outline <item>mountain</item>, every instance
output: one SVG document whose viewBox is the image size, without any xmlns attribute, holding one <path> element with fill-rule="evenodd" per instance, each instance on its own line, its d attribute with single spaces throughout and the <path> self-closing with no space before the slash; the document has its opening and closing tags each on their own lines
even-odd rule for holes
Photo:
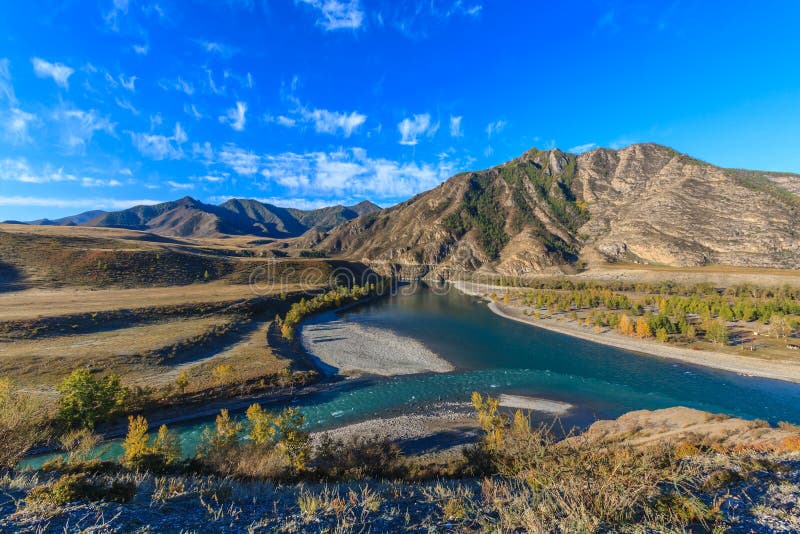
<svg viewBox="0 0 800 534">
<path fill-rule="evenodd" d="M 800 268 L 800 197 L 800 175 L 723 169 L 655 144 L 638 144 L 620 150 L 598 149 L 578 155 L 555 150 L 529 150 L 517 159 L 491 169 L 458 174 L 437 187 L 396 206 L 344 223 L 323 236 L 316 247 L 323 252 L 360 260 L 385 271 L 392 267 L 407 275 L 432 274 L 447 276 L 451 271 L 480 270 L 512 275 L 569 270 L 584 263 L 625 262 L 682 266 L 713 264 L 791 268 Z"/>
<path fill-rule="evenodd" d="M 52 220 L 46 218 L 27 222 L 27 224 L 38 225 L 57 225 L 62 226 L 79 225 L 90 220 L 98 217 L 106 213 L 104 210 L 92 210 L 74 215 Z"/>
<path fill-rule="evenodd" d="M 112 227 L 148 231 L 159 235 L 179 237 L 217 237 L 227 235 L 252 235 L 275 238 L 286 238 L 299 236 L 311 229 L 330 230 L 334 225 L 357 217 L 363 213 L 369 213 L 380 208 L 369 202 L 363 202 L 354 206 L 336 206 L 307 211 L 283 208 L 249 199 L 231 199 L 218 206 L 203 203 L 188 196 L 178 200 L 152 205 L 137 206 L 117 212 L 104 212 L 79 224 L 87 226 Z"/>
</svg>

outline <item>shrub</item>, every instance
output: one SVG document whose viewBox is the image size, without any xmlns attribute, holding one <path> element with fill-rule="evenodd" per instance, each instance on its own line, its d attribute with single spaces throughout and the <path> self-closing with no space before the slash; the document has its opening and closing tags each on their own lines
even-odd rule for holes
<svg viewBox="0 0 800 534">
<path fill-rule="evenodd" d="M 128 433 L 122 445 L 124 452 L 124 463 L 129 467 L 136 470 L 157 471 L 163 471 L 167 466 L 176 462 L 181 459 L 181 450 L 178 437 L 168 429 L 166 425 L 161 425 L 152 446 L 150 444 L 150 436 L 148 432 L 148 424 L 145 418 L 141 416 L 130 416 Z"/>
<path fill-rule="evenodd" d="M 67 462 L 70 464 L 77 464 L 87 462 L 90 458 L 101 439 L 99 435 L 87 429 L 78 429 L 68 431 L 60 437 L 61 447 L 67 452 Z"/>
<path fill-rule="evenodd" d="M 334 440 L 326 433 L 321 439 L 315 451 L 313 464 L 318 475 L 323 478 L 331 480 L 352 480 L 364 478 L 373 478 L 396 479 L 403 477 L 407 472 L 404 455 L 396 443 L 376 437 L 353 436 L 347 440 Z"/>
<path fill-rule="evenodd" d="M 0 468 L 14 466 L 32 447 L 46 439 L 50 433 L 48 422 L 48 413 L 44 404 L 32 396 L 17 389 L 9 379 L 0 377 Z"/>
<path fill-rule="evenodd" d="M 68 474 L 59 478 L 52 483 L 35 487 L 31 490 L 26 498 L 26 503 L 31 507 L 62 506 L 72 502 L 85 500 L 92 501 L 105 500 L 115 502 L 126 503 L 131 501 L 135 495 L 136 489 L 132 482 L 128 483 L 115 480 L 110 485 L 106 485 L 90 481 L 86 474 Z"/>
<path fill-rule="evenodd" d="M 128 392 L 122 387 L 118 376 L 113 374 L 100 378 L 94 376 L 90 370 L 83 368 L 74 371 L 57 386 L 60 395 L 58 403 L 60 419 L 70 427 L 94 428 L 97 422 L 107 420 L 121 407 Z"/>
</svg>

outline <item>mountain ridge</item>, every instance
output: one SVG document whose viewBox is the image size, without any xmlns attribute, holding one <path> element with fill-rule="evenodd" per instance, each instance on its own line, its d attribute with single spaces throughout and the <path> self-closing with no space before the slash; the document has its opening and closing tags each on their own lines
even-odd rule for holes
<svg viewBox="0 0 800 534">
<path fill-rule="evenodd" d="M 337 224 L 382 208 L 368 201 L 350 206 L 332 206 L 311 210 L 302 210 L 279 207 L 252 199 L 232 198 L 219 205 L 206 204 L 189 196 L 180 199 L 152 205 L 142 205 L 114 212 L 103 212 L 92 218 L 77 223 L 84 226 L 111 227 L 147 231 L 163 236 L 178 237 L 223 237 L 227 235 L 250 235 L 280 239 L 300 236 L 310 230 L 328 231 Z"/>
<path fill-rule="evenodd" d="M 800 226 L 799 199 L 794 191 L 800 190 L 800 175 L 720 168 L 652 142 L 618 149 L 598 148 L 578 155 L 556 150 L 531 149 L 510 161 L 489 169 L 459 173 L 436 187 L 395 206 L 340 225 L 320 238 L 316 246 L 322 252 L 362 261 L 374 267 L 398 271 L 413 276 L 429 274 L 447 277 L 453 272 L 479 270 L 511 275 L 572 271 L 584 265 L 613 262 L 690 266 L 720 263 L 739 266 L 800 268 L 800 245 L 796 229 Z"/>
</svg>

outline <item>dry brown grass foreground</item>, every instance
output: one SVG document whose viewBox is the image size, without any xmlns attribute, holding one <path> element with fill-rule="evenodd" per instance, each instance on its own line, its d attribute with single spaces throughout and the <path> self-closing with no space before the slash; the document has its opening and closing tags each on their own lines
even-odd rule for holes
<svg viewBox="0 0 800 534">
<path fill-rule="evenodd" d="M 554 440 L 545 429 L 529 429 L 523 416 L 508 421 L 490 409 L 481 409 L 485 438 L 481 449 L 468 449 L 462 458 L 451 458 L 433 470 L 444 478 L 429 481 L 416 458 L 393 458 L 389 470 L 363 473 L 348 471 L 356 480 L 322 482 L 310 478 L 298 484 L 277 483 L 252 472 L 250 477 L 233 478 L 187 472 L 155 473 L 106 465 L 60 465 L 54 472 L 10 473 L 0 479 L 0 489 L 11 498 L 0 501 L 0 529 L 39 531 L 48 528 L 65 533 L 91 527 L 97 531 L 306 532 L 639 532 L 796 532 L 800 525 L 800 510 L 794 497 L 800 492 L 800 436 L 796 427 L 770 428 L 762 424 L 681 408 L 634 412 L 614 421 L 597 422 L 587 433 L 561 441 Z M 324 473 L 332 474 L 330 462 L 348 463 L 352 457 L 322 452 Z"/>
</svg>

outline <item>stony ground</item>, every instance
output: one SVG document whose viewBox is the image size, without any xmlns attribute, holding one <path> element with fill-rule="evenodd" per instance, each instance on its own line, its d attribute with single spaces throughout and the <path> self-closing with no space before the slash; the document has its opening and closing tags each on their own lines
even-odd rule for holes
<svg viewBox="0 0 800 534">
<path fill-rule="evenodd" d="M 0 531 L 8 532 L 303 532 L 467 532 L 500 529 L 497 507 L 486 495 L 484 480 L 441 481 L 415 485 L 373 481 L 334 485 L 274 485 L 270 483 L 221 481 L 203 477 L 181 477 L 161 478 L 148 475 L 130 475 L 137 485 L 137 495 L 131 504 L 77 502 L 57 509 L 29 509 L 22 500 L 30 488 L 43 481 L 42 475 L 20 474 L 0 479 Z M 799 532 L 800 525 L 800 455 L 779 458 L 771 469 L 752 472 L 743 480 L 713 492 L 697 494 L 709 506 L 717 505 L 728 532 Z M 709 460 L 708 469 L 728 459 Z"/>
</svg>

